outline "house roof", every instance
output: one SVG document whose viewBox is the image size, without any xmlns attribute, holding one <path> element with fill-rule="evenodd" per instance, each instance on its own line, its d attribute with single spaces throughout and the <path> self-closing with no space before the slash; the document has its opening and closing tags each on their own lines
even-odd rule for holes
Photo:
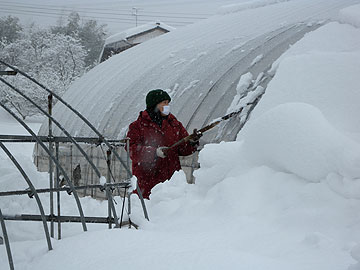
<svg viewBox="0 0 360 270">
<path fill-rule="evenodd" d="M 169 32 L 175 29 L 175 28 L 160 22 L 154 22 L 146 24 L 140 26 L 128 29 L 127 30 L 120 33 L 115 34 L 109 37 L 105 40 L 105 45 L 106 45 L 117 42 L 130 39 L 130 38 L 143 33 L 153 30 L 157 29 L 161 29 L 165 31 L 165 32 Z"/>
</svg>

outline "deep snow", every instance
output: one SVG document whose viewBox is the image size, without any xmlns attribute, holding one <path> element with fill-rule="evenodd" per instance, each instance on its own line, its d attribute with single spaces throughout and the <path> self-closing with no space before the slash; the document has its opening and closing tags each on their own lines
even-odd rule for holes
<svg viewBox="0 0 360 270">
<path fill-rule="evenodd" d="M 360 49 L 360 29 L 348 24 L 332 22 L 307 35 L 280 58 L 273 67 L 274 77 L 248 123 L 234 142 L 206 145 L 200 154 L 201 168 L 195 172 L 196 185 L 188 185 L 183 172 L 176 173 L 171 180 L 155 187 L 147 205 L 151 221 L 143 220 L 139 200 L 132 196 L 133 212 L 132 217 L 140 226 L 140 230 L 108 230 L 100 226 L 93 226 L 88 233 L 81 233 L 79 224 L 65 226 L 66 236 L 62 241 L 53 240 L 54 250 L 48 253 L 39 224 L 7 222 L 11 235 L 13 253 L 17 269 L 102 269 L 113 267 L 120 267 L 132 269 L 293 269 L 305 270 L 360 269 L 360 186 L 359 101 L 360 85 L 358 81 Z M 17 189 L 25 186 L 7 159 L 0 152 L 0 190 Z M 0 207 L 8 213 L 35 210 L 34 206 L 29 205 L 29 198 L 0 198 Z M 30 159 L 31 151 L 12 145 L 13 150 L 36 180 L 37 185 L 43 185 L 48 175 L 35 172 Z M 88 198 L 82 198 L 86 214 L 105 214 L 107 205 Z M 1 131 L 21 132 L 13 122 L 1 115 Z M 73 199 L 67 195 L 63 199 L 66 211 L 75 213 Z M 4 246 L 0 246 L 0 269 L 8 269 Z M 342 11 L 340 16 L 343 23 L 346 12 Z"/>
</svg>

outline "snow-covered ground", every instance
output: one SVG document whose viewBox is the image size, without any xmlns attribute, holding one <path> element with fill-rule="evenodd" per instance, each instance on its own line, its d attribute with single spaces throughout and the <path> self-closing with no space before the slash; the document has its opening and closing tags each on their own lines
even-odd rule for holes
<svg viewBox="0 0 360 270">
<path fill-rule="evenodd" d="M 360 124 L 359 120 L 360 84 L 358 80 L 360 55 L 359 5 L 343 9 L 339 14 L 338 22 L 331 22 L 308 34 L 285 53 L 273 66 L 274 77 L 248 123 L 234 142 L 206 145 L 200 154 L 201 168 L 195 172 L 196 185 L 187 185 L 183 171 L 176 173 L 171 180 L 154 188 L 151 198 L 147 205 L 151 222 L 143 220 L 139 201 L 132 195 L 133 214 L 132 219 L 141 226 L 139 230 L 107 230 L 105 225 L 89 227 L 89 232 L 82 233 L 80 224 L 64 226 L 64 240 L 53 240 L 54 250 L 48 252 L 40 224 L 7 222 L 16 269 L 104 269 L 112 267 L 134 269 L 294 269 L 305 270 L 360 269 Z M 24 182 L 8 160 L 0 152 L 0 191 L 25 188 Z M 47 175 L 36 172 L 31 162 L 31 147 L 9 145 L 26 169 L 38 188 L 46 185 Z M 25 196 L 13 198 L 0 198 L 0 206 L 5 215 L 29 211 L 36 212 L 35 203 Z M 87 215 L 106 215 L 107 204 L 83 197 L 82 201 Z M 21 133 L 21 129 L 1 112 L 0 133 Z M 64 212 L 76 214 L 73 197 L 63 195 Z M 7 269 L 5 246 L 0 246 L 0 269 Z M 35 129 L 40 126 L 35 123 L 30 123 Z M 43 196 L 44 204 L 48 198 Z"/>
</svg>

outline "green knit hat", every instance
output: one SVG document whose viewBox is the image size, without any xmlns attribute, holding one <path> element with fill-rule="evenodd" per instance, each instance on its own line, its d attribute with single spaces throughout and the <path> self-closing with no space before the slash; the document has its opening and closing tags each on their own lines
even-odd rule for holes
<svg viewBox="0 0 360 270">
<path fill-rule="evenodd" d="M 170 103 L 171 99 L 169 95 L 166 91 L 159 89 L 155 89 L 157 90 L 152 90 L 147 94 L 146 99 L 146 107 L 147 109 L 155 107 L 157 104 L 165 100 L 169 100 Z"/>
</svg>

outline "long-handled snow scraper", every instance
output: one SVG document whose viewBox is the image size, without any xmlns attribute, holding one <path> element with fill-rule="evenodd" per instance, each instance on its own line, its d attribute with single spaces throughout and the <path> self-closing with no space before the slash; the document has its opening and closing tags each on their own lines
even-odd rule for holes
<svg viewBox="0 0 360 270">
<path fill-rule="evenodd" d="M 199 130 L 195 129 L 193 133 L 175 143 L 166 149 L 166 151 L 190 140 L 198 136 L 202 136 L 203 133 L 213 128 L 223 122 L 237 115 L 241 115 L 244 111 L 244 115 L 246 115 L 246 121 L 248 118 L 250 113 L 254 107 L 259 101 L 265 92 L 265 88 L 258 86 L 255 90 L 248 93 L 245 97 L 241 99 L 237 105 L 238 109 L 230 113 L 229 113 L 222 117 L 214 120 L 209 124 Z"/>
</svg>

